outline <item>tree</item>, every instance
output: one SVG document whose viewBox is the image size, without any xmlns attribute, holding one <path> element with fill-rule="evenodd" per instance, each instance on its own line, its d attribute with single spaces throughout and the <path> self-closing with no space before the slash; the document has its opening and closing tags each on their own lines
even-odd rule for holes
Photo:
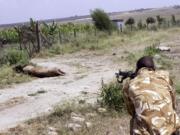
<svg viewBox="0 0 180 135">
<path fill-rule="evenodd" d="M 143 29 L 143 25 L 142 20 L 139 20 L 137 24 L 138 29 L 141 29 L 139 30 Z"/>
<path fill-rule="evenodd" d="M 153 24 L 157 21 L 152 17 L 148 17 L 146 20 L 147 26 L 148 29 L 149 24 Z"/>
<path fill-rule="evenodd" d="M 172 15 L 171 17 L 171 21 L 172 25 L 176 25 L 176 19 L 175 15 Z"/>
<path fill-rule="evenodd" d="M 163 23 L 164 19 L 165 18 L 161 18 L 159 14 L 158 16 L 157 14 L 156 19 L 158 23 L 159 28 Z"/>
<path fill-rule="evenodd" d="M 135 23 L 135 22 L 134 18 L 130 17 L 125 23 L 125 25 L 129 25 L 131 28 L 131 32 L 132 30 L 132 28 Z"/>
<path fill-rule="evenodd" d="M 95 9 L 95 10 L 91 12 L 91 16 L 95 26 L 98 30 L 111 32 L 111 31 L 113 28 L 112 22 L 107 14 L 107 12 L 106 14 L 103 10 L 99 9 Z"/>
</svg>

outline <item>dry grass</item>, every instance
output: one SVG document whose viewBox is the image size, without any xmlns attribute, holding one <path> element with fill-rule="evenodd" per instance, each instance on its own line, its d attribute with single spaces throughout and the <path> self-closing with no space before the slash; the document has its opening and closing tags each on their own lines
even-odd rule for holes
<svg viewBox="0 0 180 135">
<path fill-rule="evenodd" d="M 11 66 L 5 65 L 1 67 L 0 68 L 0 88 L 4 88 L 13 85 L 11 84 L 16 84 L 24 82 L 28 82 L 29 81 L 33 79 L 30 77 L 30 76 L 22 74 L 19 74 L 14 71 L 13 70 Z"/>
<path fill-rule="evenodd" d="M 14 134 L 21 135 L 48 135 L 48 129 L 51 127 L 55 128 L 58 135 L 104 135 L 108 134 L 119 135 L 119 134 L 123 135 L 127 135 L 129 131 L 129 116 L 128 118 L 126 114 L 119 114 L 116 112 L 108 111 L 104 113 L 98 113 L 97 111 L 97 107 L 87 106 L 81 107 L 83 106 L 67 105 L 63 108 L 56 108 L 53 113 L 47 116 L 40 117 L 36 119 L 30 120 L 24 124 L 22 124 L 14 128 L 11 128 L 8 132 L 3 134 L 4 135 L 16 135 Z M 70 120 L 71 114 L 72 112 L 82 116 L 86 119 L 84 120 L 92 123 L 92 127 L 88 128 L 84 125 L 83 125 L 81 129 L 77 131 L 73 131 L 69 129 L 68 129 L 66 125 L 72 120 Z"/>
</svg>

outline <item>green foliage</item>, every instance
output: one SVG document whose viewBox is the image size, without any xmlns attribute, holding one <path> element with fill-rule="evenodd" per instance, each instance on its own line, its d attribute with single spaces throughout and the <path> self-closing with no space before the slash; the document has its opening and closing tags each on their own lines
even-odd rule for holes
<svg viewBox="0 0 180 135">
<path fill-rule="evenodd" d="M 171 23 L 172 25 L 176 25 L 176 19 L 175 15 L 172 15 L 171 18 Z"/>
<path fill-rule="evenodd" d="M 53 21 L 53 23 L 48 25 L 47 23 L 43 23 L 42 32 L 46 35 L 54 35 L 58 33 L 58 28 L 57 24 Z"/>
<path fill-rule="evenodd" d="M 153 24 L 157 21 L 152 17 L 148 17 L 146 20 L 147 26 L 150 24 Z"/>
<path fill-rule="evenodd" d="M 155 45 L 151 45 L 153 46 L 146 47 L 144 51 L 144 55 L 147 56 L 154 56 L 154 55 L 159 53 L 161 52 L 157 49 Z"/>
<path fill-rule="evenodd" d="M 12 67 L 11 67 L 7 65 L 2 65 L 4 66 L 0 67 L 0 72 L 1 70 L 0 75 L 0 88 L 3 88 L 12 84 L 16 83 L 20 83 L 29 81 L 32 79 L 28 76 L 23 74 L 19 74 L 14 71 L 13 71 Z"/>
<path fill-rule="evenodd" d="M 132 30 L 132 26 L 136 23 L 135 22 L 134 18 L 130 17 L 125 23 L 125 25 L 127 25 L 131 26 L 131 30 Z"/>
<path fill-rule="evenodd" d="M 180 83 L 177 83 L 175 86 L 176 91 L 179 95 L 180 93 Z"/>
<path fill-rule="evenodd" d="M 18 34 L 15 29 L 4 29 L 0 31 L 0 39 L 2 39 L 6 41 L 6 43 L 17 43 L 19 40 Z"/>
<path fill-rule="evenodd" d="M 110 32 L 113 28 L 112 22 L 111 21 L 109 17 L 103 10 L 99 9 L 95 9 L 95 10 L 91 12 L 91 16 L 94 22 L 95 27 L 99 30 L 103 31 L 107 31 Z"/>
<path fill-rule="evenodd" d="M 142 20 L 139 20 L 137 24 L 138 29 L 141 29 L 139 30 L 143 29 L 143 25 Z"/>
<path fill-rule="evenodd" d="M 0 64 L 8 64 L 10 65 L 21 64 L 25 65 L 23 64 L 28 64 L 29 62 L 29 58 L 27 53 L 23 51 L 14 49 L 7 49 L 5 53 L 1 59 L 1 63 Z"/>
<path fill-rule="evenodd" d="M 158 23 L 158 26 L 162 25 L 162 24 L 164 20 L 165 19 L 160 17 L 162 16 L 158 15 L 157 14 L 156 19 Z"/>
<path fill-rule="evenodd" d="M 115 109 L 117 111 L 122 111 L 124 108 L 124 102 L 122 92 L 122 85 L 116 82 L 117 83 L 113 82 L 107 85 L 103 85 L 101 94 L 103 105 L 104 105 L 111 109 Z"/>
</svg>

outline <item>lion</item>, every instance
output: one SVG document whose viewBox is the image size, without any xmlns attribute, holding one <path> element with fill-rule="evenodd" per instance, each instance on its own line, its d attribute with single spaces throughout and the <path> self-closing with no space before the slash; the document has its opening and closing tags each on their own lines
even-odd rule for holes
<svg viewBox="0 0 180 135">
<path fill-rule="evenodd" d="M 56 68 L 50 68 L 38 66 L 32 65 L 22 65 L 24 66 L 20 65 L 18 65 L 13 68 L 16 72 L 20 73 L 21 72 L 25 74 L 26 74 L 37 77 L 41 78 L 50 77 L 61 76 L 65 76 L 63 75 L 67 74 L 60 69 Z"/>
</svg>

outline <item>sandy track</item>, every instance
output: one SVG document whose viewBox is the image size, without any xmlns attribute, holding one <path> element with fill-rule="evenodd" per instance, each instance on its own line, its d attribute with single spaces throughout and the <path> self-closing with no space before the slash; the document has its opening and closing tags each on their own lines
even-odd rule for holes
<svg viewBox="0 0 180 135">
<path fill-rule="evenodd" d="M 12 86 L 13 87 L 0 90 L 0 130 L 4 130 L 11 127 L 15 126 L 20 123 L 31 118 L 33 118 L 48 112 L 52 110 L 53 106 L 59 103 L 63 103 L 73 99 L 77 101 L 80 99 L 84 99 L 88 102 L 92 103 L 96 102 L 96 99 L 99 93 L 99 88 L 101 87 L 101 83 L 102 77 L 105 82 L 111 81 L 113 77 L 114 79 L 114 74 L 119 67 L 115 64 L 114 64 L 112 60 L 114 56 L 110 55 L 101 55 L 97 56 L 90 54 L 85 53 L 83 54 L 78 54 L 63 56 L 58 56 L 53 58 L 45 59 L 35 59 L 31 62 L 41 65 L 49 67 L 60 67 L 63 71 L 67 72 L 67 75 L 63 77 L 59 77 L 39 79 L 34 80 L 30 82 Z M 88 94 L 84 94 L 85 91 Z M 123 69 L 123 62 L 122 67 Z"/>
</svg>

